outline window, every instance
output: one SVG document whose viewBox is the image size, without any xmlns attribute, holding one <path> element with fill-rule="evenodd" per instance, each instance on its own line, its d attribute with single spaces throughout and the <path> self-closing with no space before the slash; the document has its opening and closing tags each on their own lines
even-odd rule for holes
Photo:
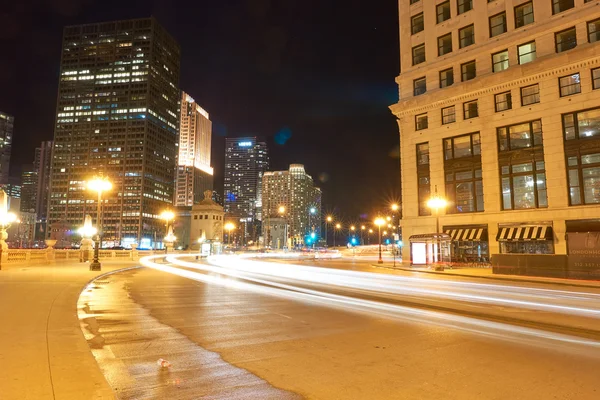
<svg viewBox="0 0 600 400">
<path fill-rule="evenodd" d="M 444 154 L 445 158 L 444 163 L 446 190 L 446 195 L 449 201 L 448 213 L 476 212 L 484 210 L 483 197 L 482 172 L 480 145 L 480 139 L 479 132 L 455 137 L 444 139 Z"/>
<path fill-rule="evenodd" d="M 499 112 L 507 110 L 512 109 L 512 102 L 511 93 L 510 91 L 508 92 L 500 93 L 495 95 L 495 112 Z"/>
<path fill-rule="evenodd" d="M 474 25 L 470 25 L 463 28 L 459 29 L 459 48 L 463 48 L 471 45 L 475 43 L 474 29 Z"/>
<path fill-rule="evenodd" d="M 532 104 L 539 103 L 540 101 L 539 88 L 539 84 L 534 84 L 520 89 L 521 93 L 521 105 L 526 106 Z"/>
<path fill-rule="evenodd" d="M 411 17 L 411 30 L 412 34 L 415 34 L 424 30 L 424 21 L 423 14 L 422 12 L 418 14 Z"/>
<path fill-rule="evenodd" d="M 553 15 L 564 11 L 574 7 L 574 0 L 552 0 Z"/>
<path fill-rule="evenodd" d="M 452 40 L 451 33 L 449 33 L 443 36 L 439 37 L 438 38 L 438 56 L 442 56 L 443 55 L 452 52 Z"/>
<path fill-rule="evenodd" d="M 600 40 L 600 19 L 596 19 L 596 20 L 588 22 L 587 24 L 588 40 L 591 44 L 592 43 Z"/>
<path fill-rule="evenodd" d="M 478 117 L 478 106 L 477 100 L 472 101 L 463 103 L 463 108 L 464 120 L 473 118 Z"/>
<path fill-rule="evenodd" d="M 597 89 L 600 88 L 600 68 L 596 68 L 591 71 L 592 73 L 592 85 L 593 89 Z"/>
<path fill-rule="evenodd" d="M 543 153 L 537 153 L 528 160 L 520 160 L 513 158 L 508 158 L 499 160 L 501 172 L 502 206 L 503 210 L 514 210 L 538 208 L 544 208 L 548 206 L 547 201 L 547 191 L 546 186 L 545 163 L 543 160 Z"/>
<path fill-rule="evenodd" d="M 480 138 L 479 133 L 469 134 L 455 137 L 444 139 L 444 155 L 446 160 L 456 159 L 466 157 L 471 157 L 476 155 L 480 155 Z"/>
<path fill-rule="evenodd" d="M 569 50 L 575 48 L 577 44 L 576 31 L 575 27 L 573 27 L 563 31 L 555 33 L 555 44 L 556 52 L 558 53 Z"/>
<path fill-rule="evenodd" d="M 461 78 L 463 82 L 466 81 L 473 79 L 476 77 L 476 65 L 474 60 L 472 61 L 471 61 L 461 65 Z"/>
<path fill-rule="evenodd" d="M 507 31 L 506 17 L 506 13 L 502 12 L 489 18 L 490 37 L 494 37 L 501 34 Z"/>
<path fill-rule="evenodd" d="M 440 23 L 447 20 L 451 18 L 450 0 L 449 2 L 449 0 L 442 3 L 438 4 L 436 8 L 437 18 L 437 23 Z"/>
<path fill-rule="evenodd" d="M 451 106 L 443 108 L 442 107 L 441 113 L 442 111 L 442 125 L 452 123 L 456 121 L 455 110 L 455 106 Z"/>
<path fill-rule="evenodd" d="M 562 97 L 580 93 L 581 91 L 580 76 L 578 72 L 574 74 L 563 77 L 560 77 L 559 80 L 560 96 Z"/>
<path fill-rule="evenodd" d="M 533 4 L 531 1 L 526 3 L 519 5 L 515 7 L 515 28 L 519 28 L 534 22 L 534 11 Z"/>
<path fill-rule="evenodd" d="M 458 15 L 459 15 L 468 11 L 472 9 L 473 7 L 473 0 L 457 0 L 457 6 L 458 12 L 457 10 Z"/>
<path fill-rule="evenodd" d="M 589 153 L 587 154 L 578 154 L 567 157 L 570 205 L 575 205 L 600 204 L 600 153 Z"/>
<path fill-rule="evenodd" d="M 447 169 L 445 172 L 446 195 L 449 200 L 447 212 L 451 214 L 456 213 L 481 212 L 484 211 L 482 175 L 481 164 L 474 164 L 475 167 L 467 170 L 451 170 Z"/>
<path fill-rule="evenodd" d="M 416 115 L 415 118 L 415 130 L 420 130 L 427 129 L 428 127 L 428 122 L 427 113 L 423 113 L 425 114 Z"/>
<path fill-rule="evenodd" d="M 410 3 L 411 5 L 416 3 L 420 0 L 410 0 Z"/>
<path fill-rule="evenodd" d="M 421 216 L 431 215 L 431 210 L 427 205 L 430 195 L 430 170 L 429 147 L 429 143 L 416 144 L 417 158 L 417 168 L 418 190 L 419 214 Z"/>
<path fill-rule="evenodd" d="M 567 141 L 571 140 L 591 138 L 600 136 L 600 109 L 592 109 L 563 115 L 563 127 L 564 137 Z"/>
<path fill-rule="evenodd" d="M 503 51 L 493 54 L 492 57 L 493 72 L 499 72 L 508 69 L 509 65 L 509 63 L 508 50 L 503 50 Z"/>
<path fill-rule="evenodd" d="M 526 148 L 530 148 L 543 145 L 542 138 L 542 129 L 541 120 L 527 122 L 504 127 L 497 128 L 498 144 L 499 152 L 517 150 Z"/>
<path fill-rule="evenodd" d="M 452 85 L 454 82 L 453 72 L 453 68 L 449 68 L 440 72 L 440 88 L 443 88 Z"/>
<path fill-rule="evenodd" d="M 413 65 L 416 65 L 425 62 L 425 46 L 426 45 L 423 44 L 413 47 L 412 52 L 413 61 Z"/>
<path fill-rule="evenodd" d="M 536 45 L 535 40 L 518 46 L 518 54 L 519 64 L 525 64 L 534 61 L 536 58 Z"/>
<path fill-rule="evenodd" d="M 416 79 L 413 82 L 414 92 L 414 96 L 417 96 L 422 94 L 426 92 L 426 79 L 427 78 L 424 77 Z"/>
</svg>

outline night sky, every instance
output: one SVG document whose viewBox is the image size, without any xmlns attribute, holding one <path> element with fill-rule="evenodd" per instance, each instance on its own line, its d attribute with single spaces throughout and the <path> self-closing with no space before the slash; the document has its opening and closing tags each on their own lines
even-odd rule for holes
<svg viewBox="0 0 600 400">
<path fill-rule="evenodd" d="M 272 170 L 287 169 L 290 163 L 302 163 L 324 192 L 323 208 L 345 220 L 357 221 L 360 214 L 372 216 L 377 209 L 385 207 L 399 195 L 398 125 L 387 107 L 397 101 L 397 90 L 394 80 L 399 70 L 397 11 L 397 0 L 213 0 L 209 1 L 15 0 L 5 3 L 0 11 L 0 43 L 3 54 L 0 63 L 0 110 L 15 116 L 15 131 L 11 167 L 11 176 L 19 176 L 21 165 L 33 162 L 34 149 L 41 141 L 53 138 L 62 31 L 66 25 L 155 16 L 180 44 L 182 52 L 180 87 L 193 97 L 208 111 L 213 122 L 213 166 L 215 170 L 215 189 L 223 191 L 224 136 L 263 136 L 269 142 Z"/>
</svg>

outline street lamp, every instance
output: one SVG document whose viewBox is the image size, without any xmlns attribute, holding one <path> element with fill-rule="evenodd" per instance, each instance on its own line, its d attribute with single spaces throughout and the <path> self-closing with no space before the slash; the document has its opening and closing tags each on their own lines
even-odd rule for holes
<svg viewBox="0 0 600 400">
<path fill-rule="evenodd" d="M 364 245 L 364 240 L 363 235 L 364 237 L 364 232 L 366 229 L 366 228 L 363 224 L 361 227 L 361 237 L 360 235 L 361 241 L 361 245 L 365 246 Z"/>
<path fill-rule="evenodd" d="M 381 264 L 383 263 L 382 257 L 381 242 L 381 226 L 385 224 L 386 223 L 385 219 L 381 218 L 376 218 L 374 222 L 378 227 L 379 229 L 379 236 L 378 234 L 379 240 L 379 256 L 378 263 Z"/>
<path fill-rule="evenodd" d="M 443 208 L 447 207 L 447 201 L 442 197 L 438 193 L 437 188 L 437 184 L 434 190 L 434 194 L 427 202 L 427 206 L 433 210 L 434 210 L 436 218 L 436 225 L 437 247 L 436 256 L 437 260 L 435 261 L 439 262 L 441 257 L 441 245 L 439 223 L 439 210 Z"/>
<path fill-rule="evenodd" d="M 101 246 L 101 241 L 103 232 L 102 221 L 102 207 L 101 209 L 102 201 L 102 193 L 112 189 L 112 183 L 105 177 L 96 177 L 88 182 L 87 185 L 88 190 L 95 191 L 98 193 L 97 211 L 97 232 L 95 238 L 94 259 L 89 268 L 92 271 L 101 271 L 101 264 L 99 261 L 99 249 Z"/>
<path fill-rule="evenodd" d="M 336 247 L 336 234 L 337 230 L 341 229 L 341 224 L 337 223 L 335 226 L 334 235 L 334 247 Z"/>
<path fill-rule="evenodd" d="M 328 227 L 329 223 L 331 223 L 333 219 L 332 216 L 328 216 L 326 217 L 325 230 L 325 247 L 327 247 L 328 243 Z"/>
<path fill-rule="evenodd" d="M 235 225 L 233 223 L 229 222 L 227 223 L 226 223 L 224 227 L 228 232 L 228 245 L 231 245 L 231 232 L 234 228 L 235 230 Z"/>
<path fill-rule="evenodd" d="M 368 243 L 370 246 L 370 237 L 373 232 L 373 229 L 369 229 L 368 234 Z"/>
<path fill-rule="evenodd" d="M 169 252 L 168 251 L 168 247 L 167 243 L 171 243 L 171 244 L 175 241 L 175 237 L 172 232 L 169 231 L 169 222 L 173 220 L 174 220 L 175 216 L 174 212 L 169 210 L 166 210 L 161 213 L 160 218 L 164 220 L 165 220 L 165 224 L 166 228 L 164 239 L 165 243 L 165 253 Z"/>
</svg>

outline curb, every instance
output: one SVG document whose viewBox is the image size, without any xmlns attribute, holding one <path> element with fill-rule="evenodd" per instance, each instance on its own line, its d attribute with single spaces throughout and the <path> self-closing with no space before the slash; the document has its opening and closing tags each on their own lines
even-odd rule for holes
<svg viewBox="0 0 600 400">
<path fill-rule="evenodd" d="M 600 286 L 596 285 L 582 284 L 575 282 L 564 282 L 560 281 L 556 282 L 542 280 L 528 279 L 529 278 L 521 279 L 508 277 L 495 275 L 489 276 L 462 274 L 456 274 L 432 271 L 418 270 L 402 267 L 391 267 L 376 265 L 370 265 L 375 268 L 382 268 L 392 270 L 397 270 L 430 274 L 449 276 L 474 278 L 515 282 L 520 282 L 542 284 L 557 285 L 586 288 L 599 289 L 600 291 Z"/>
</svg>

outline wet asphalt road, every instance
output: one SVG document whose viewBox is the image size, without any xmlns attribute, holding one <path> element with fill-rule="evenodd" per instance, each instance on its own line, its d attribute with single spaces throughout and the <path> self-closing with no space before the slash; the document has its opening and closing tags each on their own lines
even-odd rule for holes
<svg viewBox="0 0 600 400">
<path fill-rule="evenodd" d="M 190 399 L 194 398 L 253 399 L 595 399 L 600 398 L 597 373 L 600 362 L 598 311 L 600 303 L 593 290 L 560 287 L 506 283 L 480 286 L 476 281 L 457 278 L 445 279 L 429 276 L 421 280 L 408 273 L 359 274 L 374 270 L 366 264 L 331 261 L 319 264 L 335 268 L 313 278 L 312 270 L 292 269 L 281 275 L 266 268 L 238 271 L 236 278 L 211 271 L 198 271 L 188 266 L 177 269 L 199 275 L 184 277 L 148 268 L 109 276 L 91 286 L 80 299 L 80 315 L 84 332 L 109 383 L 122 399 Z M 155 363 L 161 357 L 171 362 L 171 368 L 161 368 Z M 354 269 L 359 275 L 345 275 L 345 269 Z M 211 284 L 197 280 L 210 278 Z"/>
</svg>

